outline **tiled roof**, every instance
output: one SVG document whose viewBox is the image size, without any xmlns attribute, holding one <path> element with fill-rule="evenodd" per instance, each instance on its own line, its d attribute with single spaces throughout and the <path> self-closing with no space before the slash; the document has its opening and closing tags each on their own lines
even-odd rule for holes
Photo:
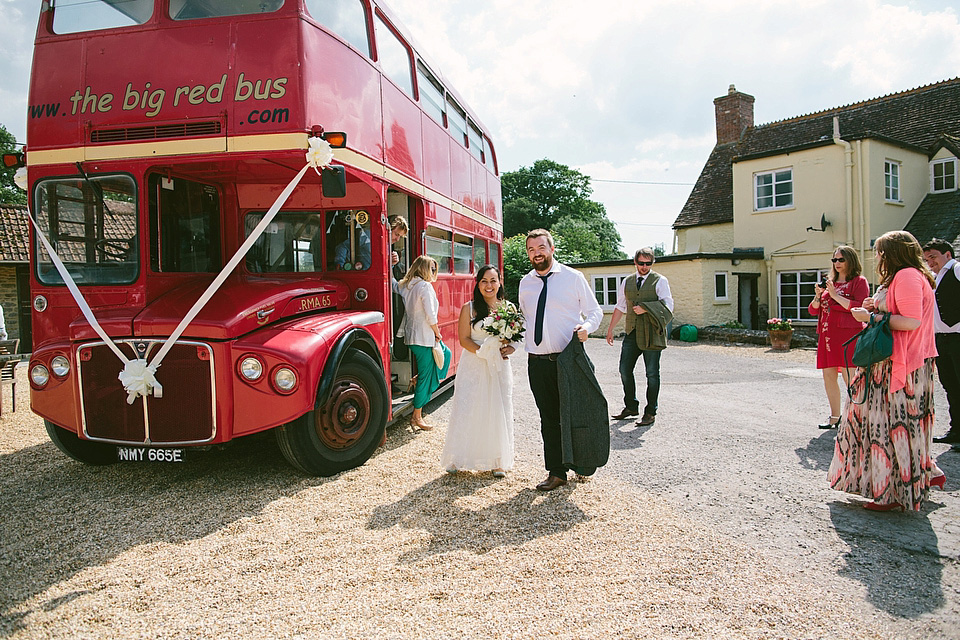
<svg viewBox="0 0 960 640">
<path fill-rule="evenodd" d="M 694 187 L 673 226 L 674 228 L 728 222 L 733 221 L 732 161 L 737 151 L 737 144 L 728 144 L 715 146 Z"/>
<path fill-rule="evenodd" d="M 732 151 L 719 146 L 715 148 L 688 200 L 674 224 L 675 228 L 732 221 L 732 168 L 728 167 L 725 176 L 715 164 L 717 154 L 721 149 L 730 156 L 730 162 L 749 158 L 783 154 L 790 151 L 833 143 L 833 117 L 838 117 L 841 137 L 846 140 L 869 138 L 881 138 L 926 151 L 946 135 L 948 144 L 955 144 L 960 132 L 960 77 L 938 83 L 857 103 L 749 128 L 738 143 L 731 145 Z M 717 214 L 723 209 L 727 217 L 720 218 Z"/>
<path fill-rule="evenodd" d="M 27 263 L 29 258 L 28 242 L 30 223 L 27 217 L 27 207 L 23 205 L 0 204 L 0 262 L 14 262 Z"/>
<path fill-rule="evenodd" d="M 944 193 L 928 194 L 924 199 L 904 229 L 914 235 L 921 246 L 933 238 L 939 238 L 947 241 L 955 248 L 955 255 L 960 249 L 960 191 L 953 191 Z"/>
</svg>

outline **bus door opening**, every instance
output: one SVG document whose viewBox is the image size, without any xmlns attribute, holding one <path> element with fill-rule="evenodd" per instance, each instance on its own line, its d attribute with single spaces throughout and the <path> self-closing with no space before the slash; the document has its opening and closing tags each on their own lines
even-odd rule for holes
<svg viewBox="0 0 960 640">
<path fill-rule="evenodd" d="M 396 335 L 403 324 L 405 312 L 402 298 L 396 290 L 396 285 L 406 274 L 412 260 L 411 249 L 414 233 L 413 222 L 416 218 L 415 214 L 417 201 L 404 193 L 391 189 L 387 192 L 387 234 L 389 246 L 392 291 L 391 300 L 392 337 L 391 344 L 391 379 L 399 391 L 405 392 L 409 387 L 413 374 L 411 356 L 403 337 Z"/>
</svg>

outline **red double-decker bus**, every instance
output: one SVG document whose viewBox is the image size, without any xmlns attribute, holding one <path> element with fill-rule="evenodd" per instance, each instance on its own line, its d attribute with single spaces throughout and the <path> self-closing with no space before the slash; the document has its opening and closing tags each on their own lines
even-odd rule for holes
<svg viewBox="0 0 960 640">
<path fill-rule="evenodd" d="M 364 463 L 384 439 L 386 424 L 410 403 L 411 359 L 394 336 L 400 311 L 391 291 L 391 252 L 398 251 L 402 266 L 424 252 L 439 261 L 440 328 L 457 361 L 456 319 L 459 308 L 471 295 L 475 266 L 502 263 L 500 187 L 491 138 L 472 112 L 416 49 L 388 9 L 372 0 L 44 0 L 40 14 L 29 94 L 26 160 L 31 214 L 42 233 L 32 235 L 33 351 L 29 369 L 32 409 L 44 419 L 51 438 L 67 456 L 96 465 L 124 459 L 176 460 L 188 452 L 273 428 L 286 459 L 306 473 L 329 475 Z M 324 137 L 334 148 L 334 160 L 322 171 L 307 171 L 288 198 L 280 194 L 304 165 L 310 137 Z M 163 353 L 153 386 L 137 396 L 117 380 L 129 361 L 150 362 Z M 391 245 L 390 222 L 401 217 L 411 229 L 405 240 Z M 236 267 L 218 276 L 252 232 L 257 238 Z M 178 336 L 177 328 L 205 292 L 213 294 Z M 45 237 L 64 267 L 60 269 L 39 236 Z"/>
</svg>

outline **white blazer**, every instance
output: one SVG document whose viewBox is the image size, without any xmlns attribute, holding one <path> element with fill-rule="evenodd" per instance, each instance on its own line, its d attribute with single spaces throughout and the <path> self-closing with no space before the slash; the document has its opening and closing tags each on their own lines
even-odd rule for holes
<svg viewBox="0 0 960 640">
<path fill-rule="evenodd" d="M 433 286 L 419 277 L 415 277 L 403 286 L 399 287 L 399 292 L 403 299 L 405 307 L 405 314 L 403 336 L 406 344 L 429 347 L 433 347 L 436 341 L 436 337 L 431 326 L 438 323 L 439 302 Z"/>
</svg>

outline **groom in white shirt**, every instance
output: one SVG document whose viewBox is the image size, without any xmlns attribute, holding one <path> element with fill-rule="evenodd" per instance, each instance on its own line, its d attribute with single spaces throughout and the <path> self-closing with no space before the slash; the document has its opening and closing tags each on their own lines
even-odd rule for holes
<svg viewBox="0 0 960 640">
<path fill-rule="evenodd" d="M 551 491 L 567 483 L 567 467 L 563 464 L 560 422 L 560 397 L 557 358 L 575 334 L 582 343 L 599 327 L 604 315 L 590 287 L 582 273 L 559 263 L 552 258 L 555 250 L 552 235 L 544 228 L 528 232 L 526 242 L 527 255 L 534 269 L 522 278 L 519 287 L 519 304 L 525 319 L 525 347 L 528 354 L 528 379 L 540 414 L 545 464 L 549 477 L 535 487 L 541 491 Z"/>
</svg>

